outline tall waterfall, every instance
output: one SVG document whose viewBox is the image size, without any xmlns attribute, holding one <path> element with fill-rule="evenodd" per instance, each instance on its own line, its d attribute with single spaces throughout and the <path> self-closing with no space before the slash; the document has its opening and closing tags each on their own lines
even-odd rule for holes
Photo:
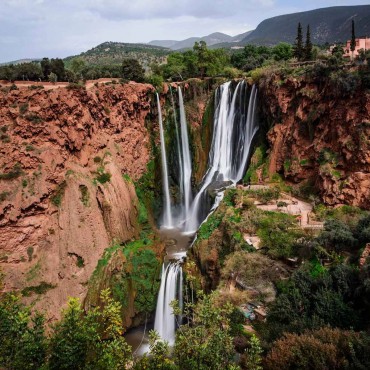
<svg viewBox="0 0 370 370">
<path fill-rule="evenodd" d="M 162 176 L 164 199 L 164 206 L 163 225 L 164 227 L 171 228 L 173 224 L 171 209 L 171 205 L 169 191 L 168 171 L 166 150 L 165 143 L 163 125 L 162 114 L 160 102 L 158 92 L 156 95 L 157 98 L 158 116 L 160 132 L 161 152 L 162 172 Z"/>
<path fill-rule="evenodd" d="M 195 233 L 210 211 L 218 205 L 223 195 L 222 189 L 241 180 L 245 173 L 252 140 L 258 129 L 256 118 L 257 91 L 254 85 L 250 90 L 245 82 L 241 80 L 234 89 L 231 82 L 227 82 L 218 88 L 215 95 L 215 106 L 212 141 L 208 161 L 208 169 L 203 178 L 201 186 L 196 196 L 192 200 L 191 177 L 191 163 L 186 120 L 182 92 L 178 87 L 180 111 L 181 137 L 181 146 L 178 140 L 178 151 L 181 174 L 180 179 L 183 196 L 183 217 L 186 221 L 185 225 L 180 218 L 175 226 L 172 220 L 169 195 L 167 165 L 162 122 L 159 99 L 157 94 L 160 126 L 164 193 L 164 227 L 173 226 L 180 236 L 191 232 Z M 161 284 L 158 297 L 155 321 L 155 327 L 162 339 L 167 340 L 170 345 L 174 343 L 176 324 L 176 320 L 169 303 L 177 298 L 180 308 L 183 304 L 182 299 L 182 272 L 180 260 L 164 263 L 162 269 Z M 211 206 L 208 191 L 212 186 L 217 195 Z"/>
<path fill-rule="evenodd" d="M 176 110 L 174 100 L 171 86 L 170 85 L 170 90 L 171 102 L 173 110 L 173 115 L 175 127 L 177 153 L 179 165 L 179 177 L 180 199 L 183 199 L 184 194 L 183 167 L 181 144 L 178 125 L 177 118 Z"/>
<path fill-rule="evenodd" d="M 160 337 L 171 345 L 174 345 L 175 338 L 176 318 L 170 305 L 170 303 L 176 299 L 179 301 L 180 308 L 182 305 L 182 270 L 180 262 L 171 262 L 166 265 L 168 266 L 163 265 L 162 267 L 161 284 L 157 304 L 154 329 L 159 333 Z"/>
<path fill-rule="evenodd" d="M 211 147 L 208 162 L 208 169 L 202 181 L 202 185 L 192 204 L 191 210 L 185 226 L 185 231 L 190 232 L 195 232 L 210 210 L 202 208 L 208 195 L 207 189 L 212 185 L 216 185 L 220 189 L 229 183 L 234 184 L 241 180 L 246 169 L 247 162 L 251 144 L 254 136 L 258 129 L 256 122 L 256 112 L 257 92 L 254 84 L 250 94 L 249 103 L 247 97 L 248 87 L 245 81 L 240 81 L 234 91 L 229 81 L 218 88 L 215 95 L 215 111 L 213 123 L 213 133 Z M 213 208 L 218 205 L 220 197 L 217 197 L 218 201 L 214 204 Z"/>
<path fill-rule="evenodd" d="M 183 208 L 185 219 L 187 218 L 189 214 L 190 204 L 192 196 L 191 183 L 191 172 L 192 174 L 190 152 L 189 147 L 188 132 L 186 119 L 182 92 L 180 87 L 178 87 L 180 113 L 181 132 L 182 160 L 183 167 L 182 170 L 182 174 L 184 197 L 184 208 Z"/>
</svg>

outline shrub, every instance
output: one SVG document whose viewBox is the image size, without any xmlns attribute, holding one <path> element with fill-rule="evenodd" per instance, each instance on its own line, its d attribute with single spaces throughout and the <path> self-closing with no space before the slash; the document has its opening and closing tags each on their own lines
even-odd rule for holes
<svg viewBox="0 0 370 370">
<path fill-rule="evenodd" d="M 22 115 L 28 111 L 28 103 L 24 103 L 20 105 L 19 108 L 19 113 Z"/>
<path fill-rule="evenodd" d="M 88 189 L 86 185 L 79 185 L 79 188 L 81 195 L 80 199 L 84 206 L 89 206 L 89 203 L 90 197 Z"/>
<path fill-rule="evenodd" d="M 22 291 L 22 295 L 26 297 L 28 297 L 32 295 L 33 294 L 39 294 L 37 295 L 45 294 L 47 291 L 56 287 L 56 285 L 54 285 L 47 283 L 43 281 L 39 285 L 26 287 Z"/>
<path fill-rule="evenodd" d="M 10 192 L 4 191 L 0 193 L 0 202 L 2 202 L 7 199 L 7 198 L 10 194 Z"/>
<path fill-rule="evenodd" d="M 60 207 L 62 202 L 62 199 L 64 195 L 67 185 L 66 181 L 62 181 L 57 187 L 53 194 L 52 198 L 51 196 L 51 201 L 56 207 Z"/>
<path fill-rule="evenodd" d="M 27 114 L 25 117 L 27 120 L 33 123 L 37 123 L 35 124 L 42 122 L 43 120 L 38 114 L 34 113 L 29 113 L 31 114 Z"/>
<path fill-rule="evenodd" d="M 112 175 L 110 173 L 106 172 L 103 172 L 97 175 L 96 179 L 99 183 L 103 184 L 110 181 Z"/>
<path fill-rule="evenodd" d="M 13 168 L 12 170 L 7 173 L 0 174 L 0 180 L 11 180 L 17 178 L 23 174 L 23 172 L 20 164 L 18 163 L 16 163 Z"/>
</svg>

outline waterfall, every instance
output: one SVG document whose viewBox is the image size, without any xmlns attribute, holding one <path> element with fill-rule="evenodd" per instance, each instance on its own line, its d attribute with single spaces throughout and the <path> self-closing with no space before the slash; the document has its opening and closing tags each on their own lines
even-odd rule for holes
<svg viewBox="0 0 370 370">
<path fill-rule="evenodd" d="M 182 92 L 178 87 L 180 111 L 181 145 L 178 136 L 177 121 L 175 116 L 175 120 L 180 170 L 180 186 L 182 194 L 184 225 L 181 219 L 178 224 L 174 225 L 172 219 L 168 183 L 168 174 L 161 113 L 158 93 L 157 98 L 159 114 L 162 159 L 164 196 L 164 227 L 176 227 L 177 236 L 195 232 L 210 212 L 217 207 L 223 196 L 223 189 L 240 181 L 245 172 L 253 138 L 258 129 L 256 117 L 257 91 L 255 85 L 250 90 L 244 81 L 240 81 L 234 89 L 231 82 L 224 83 L 216 90 L 212 140 L 208 161 L 208 169 L 203 178 L 201 186 L 196 196 L 192 200 L 191 177 L 191 163 L 187 127 Z M 170 345 L 174 345 L 176 324 L 176 318 L 173 314 L 170 305 L 171 301 L 178 299 L 180 310 L 183 306 L 183 279 L 181 261 L 165 262 L 162 267 L 161 282 L 157 303 L 155 322 L 155 329 L 163 340 L 168 341 Z M 208 191 L 212 185 L 216 195 L 211 205 Z M 170 258 L 174 259 L 179 258 L 173 253 Z M 179 322 L 182 316 L 178 316 Z"/>
<path fill-rule="evenodd" d="M 169 262 L 165 268 L 165 264 L 162 267 L 161 284 L 158 297 L 154 328 L 163 340 L 168 341 L 169 345 L 174 345 L 175 338 L 176 318 L 170 305 L 170 303 L 176 299 L 182 304 L 182 287 L 182 269 L 179 261 L 177 262 Z"/>
<path fill-rule="evenodd" d="M 195 232 L 208 213 L 210 209 L 202 209 L 208 195 L 207 191 L 210 185 L 215 185 L 219 188 L 225 187 L 230 182 L 234 184 L 242 179 L 246 167 L 251 144 L 254 136 L 258 129 L 255 118 L 256 116 L 256 101 L 257 93 L 255 85 L 253 85 L 248 104 L 247 103 L 247 97 L 248 87 L 245 81 L 240 81 L 234 91 L 229 81 L 218 88 L 215 95 L 215 109 L 212 142 L 208 162 L 208 169 L 202 181 L 202 185 L 192 204 L 189 217 L 186 223 L 185 231 L 190 232 Z M 216 202 L 212 208 L 216 207 L 222 198 L 217 197 Z"/>
<path fill-rule="evenodd" d="M 171 85 L 170 88 L 171 102 L 173 110 L 173 115 L 175 127 L 177 152 L 179 164 L 179 181 L 180 195 L 180 199 L 183 199 L 184 193 L 184 189 L 183 172 L 184 174 L 183 167 L 183 163 L 181 151 L 181 145 L 178 126 L 177 118 L 174 100 Z"/>
<path fill-rule="evenodd" d="M 180 86 L 178 88 L 179 100 L 180 112 L 181 134 L 181 140 L 183 164 L 182 175 L 183 182 L 184 200 L 184 218 L 186 219 L 189 215 L 190 204 L 192 196 L 191 183 L 191 174 L 192 170 L 191 167 L 191 162 L 189 146 L 188 133 L 186 118 L 183 100 L 182 92 Z"/>
<path fill-rule="evenodd" d="M 171 205 L 169 191 L 168 172 L 166 151 L 163 127 L 162 115 L 160 102 L 158 92 L 156 95 L 157 98 L 158 116 L 160 132 L 161 152 L 162 172 L 162 176 L 164 199 L 164 209 L 163 222 L 163 226 L 167 228 L 171 228 L 173 226 L 171 209 Z"/>
</svg>

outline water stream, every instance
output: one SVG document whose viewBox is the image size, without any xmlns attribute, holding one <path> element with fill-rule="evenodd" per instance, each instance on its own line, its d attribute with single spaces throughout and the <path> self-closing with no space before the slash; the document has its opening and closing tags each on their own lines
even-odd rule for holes
<svg viewBox="0 0 370 370">
<path fill-rule="evenodd" d="M 171 213 L 171 203 L 168 180 L 167 158 L 164 138 L 162 116 L 159 98 L 157 93 L 158 112 L 160 131 L 164 203 L 163 214 L 163 223 L 161 229 L 161 237 L 165 241 L 167 254 L 162 269 L 160 290 L 158 296 L 154 328 L 164 340 L 168 341 L 170 345 L 174 344 L 176 328 L 178 324 L 169 304 L 176 299 L 182 308 L 182 262 L 199 226 L 218 205 L 222 199 L 224 190 L 241 180 L 246 170 L 253 138 L 258 130 L 256 116 L 257 90 L 255 86 L 249 87 L 244 81 L 240 81 L 235 88 L 231 82 L 225 83 L 216 89 L 212 140 L 209 154 L 207 171 L 194 198 L 191 186 L 191 160 L 186 119 L 182 93 L 180 86 L 178 90 L 181 134 L 181 146 L 178 139 L 177 146 L 179 169 L 180 189 L 182 193 L 180 197 L 180 217 L 174 218 Z M 174 110 L 176 130 L 178 135 L 176 114 Z"/>
</svg>

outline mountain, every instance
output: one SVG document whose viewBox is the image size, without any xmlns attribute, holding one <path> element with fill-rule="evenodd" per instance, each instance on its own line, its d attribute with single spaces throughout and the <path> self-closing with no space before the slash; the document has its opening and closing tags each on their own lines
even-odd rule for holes
<svg viewBox="0 0 370 370">
<path fill-rule="evenodd" d="M 184 40 L 179 41 L 169 40 L 154 40 L 149 42 L 148 45 L 164 46 L 169 48 L 173 50 L 177 50 L 181 49 L 192 48 L 195 42 L 204 41 L 206 42 L 208 46 L 226 42 L 233 42 L 234 37 L 228 35 L 220 32 L 216 32 L 209 35 L 201 37 L 194 37 L 188 38 Z M 243 35 L 234 36 L 239 37 Z"/>
<path fill-rule="evenodd" d="M 0 63 L 0 66 L 11 65 L 11 64 L 14 65 L 25 63 L 29 63 L 36 62 L 40 61 L 42 59 L 36 59 L 38 58 L 32 59 L 28 58 L 26 59 L 21 59 L 13 61 L 8 62 Z"/>
<path fill-rule="evenodd" d="M 75 58 L 78 57 L 84 60 L 86 64 L 95 65 L 104 65 L 121 64 L 123 59 L 132 58 L 137 59 L 144 67 L 149 65 L 154 62 L 161 63 L 165 61 L 166 57 L 170 52 L 171 50 L 167 48 L 145 44 L 122 43 L 118 42 L 105 42 L 93 48 L 76 56 L 71 56 L 64 59 L 67 65 Z"/>
<path fill-rule="evenodd" d="M 179 42 L 175 40 L 153 40 L 148 43 L 148 45 L 157 46 L 168 48 L 170 48 L 175 45 L 175 44 Z"/>
<path fill-rule="evenodd" d="M 319 44 L 339 42 L 343 42 L 351 38 L 351 24 L 352 18 L 355 22 L 356 36 L 370 36 L 370 5 L 360 5 L 358 6 L 340 6 L 324 8 L 278 16 L 267 19 L 260 23 L 256 29 L 242 40 L 242 44 L 249 44 L 272 45 L 282 42 L 286 42 L 293 43 L 296 37 L 298 21 L 302 24 L 304 35 L 308 24 L 310 25 L 311 33 L 311 39 L 314 44 Z"/>
<path fill-rule="evenodd" d="M 235 42 L 234 43 L 242 41 L 244 39 L 254 31 L 252 30 L 251 30 L 235 36 L 233 37 L 232 38 L 231 42 Z"/>
</svg>

